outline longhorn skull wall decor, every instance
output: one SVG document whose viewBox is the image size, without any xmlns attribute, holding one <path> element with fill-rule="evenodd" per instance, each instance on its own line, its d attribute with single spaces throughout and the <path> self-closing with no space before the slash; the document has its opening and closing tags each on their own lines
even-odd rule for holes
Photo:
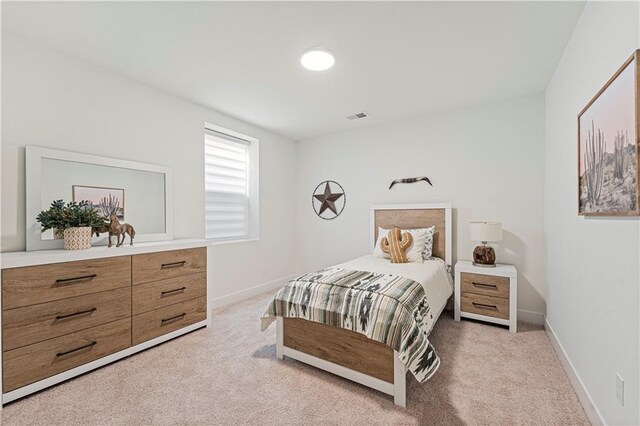
<svg viewBox="0 0 640 426">
<path fill-rule="evenodd" d="M 393 180 L 389 187 L 390 190 L 396 183 L 413 183 L 421 181 L 426 181 L 429 185 L 433 186 L 431 182 L 428 177 L 424 176 L 422 177 L 409 178 L 399 179 Z"/>
</svg>

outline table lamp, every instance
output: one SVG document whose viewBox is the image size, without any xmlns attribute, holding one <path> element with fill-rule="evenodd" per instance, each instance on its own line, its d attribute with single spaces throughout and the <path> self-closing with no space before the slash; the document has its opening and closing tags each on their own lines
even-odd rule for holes
<svg viewBox="0 0 640 426">
<path fill-rule="evenodd" d="M 470 236 L 471 240 L 480 242 L 483 244 L 475 247 L 473 254 L 473 266 L 490 267 L 495 267 L 495 252 L 493 248 L 487 245 L 487 242 L 494 242 L 502 240 L 502 224 L 498 222 L 479 221 L 479 222 L 470 222 Z"/>
</svg>

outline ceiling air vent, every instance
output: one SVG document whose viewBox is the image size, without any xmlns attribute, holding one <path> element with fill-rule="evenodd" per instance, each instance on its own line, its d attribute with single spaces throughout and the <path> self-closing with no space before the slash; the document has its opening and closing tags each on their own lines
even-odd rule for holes
<svg viewBox="0 0 640 426">
<path fill-rule="evenodd" d="M 348 116 L 347 117 L 348 120 L 356 120 L 366 118 L 370 116 L 368 113 L 364 112 L 359 112 L 361 113 L 358 113 Z"/>
</svg>

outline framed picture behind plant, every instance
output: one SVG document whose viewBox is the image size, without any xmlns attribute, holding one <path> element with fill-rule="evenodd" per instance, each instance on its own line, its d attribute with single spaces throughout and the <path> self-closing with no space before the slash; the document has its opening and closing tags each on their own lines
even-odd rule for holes
<svg viewBox="0 0 640 426">
<path fill-rule="evenodd" d="M 586 216 L 639 216 L 640 190 L 638 181 L 639 159 L 638 153 L 640 130 L 640 50 L 637 50 L 622 66 L 585 107 L 578 116 L 578 191 L 579 214 Z"/>
<path fill-rule="evenodd" d="M 72 199 L 74 202 L 87 201 L 91 207 L 98 211 L 105 220 L 108 220 L 111 214 L 115 214 L 120 221 L 124 221 L 124 189 L 120 188 L 110 188 L 93 186 L 77 185 L 72 185 Z"/>
</svg>

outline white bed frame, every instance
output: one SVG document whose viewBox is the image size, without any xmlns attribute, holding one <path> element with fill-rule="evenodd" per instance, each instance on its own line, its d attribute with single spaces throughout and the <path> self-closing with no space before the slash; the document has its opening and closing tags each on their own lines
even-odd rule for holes
<svg viewBox="0 0 640 426">
<path fill-rule="evenodd" d="M 284 321 L 282 317 L 277 317 L 276 326 L 276 357 L 282 359 L 286 356 L 321 369 L 392 396 L 396 405 L 406 408 L 406 368 L 399 358 L 398 352 L 394 350 L 394 383 L 390 383 L 363 373 L 345 367 L 291 348 L 284 346 Z M 375 212 L 379 210 L 408 210 L 445 209 L 445 263 L 451 267 L 452 261 L 452 209 L 449 203 L 441 204 L 410 204 L 388 205 L 373 205 L 370 210 L 370 246 L 372 252 L 375 245 Z"/>
</svg>

